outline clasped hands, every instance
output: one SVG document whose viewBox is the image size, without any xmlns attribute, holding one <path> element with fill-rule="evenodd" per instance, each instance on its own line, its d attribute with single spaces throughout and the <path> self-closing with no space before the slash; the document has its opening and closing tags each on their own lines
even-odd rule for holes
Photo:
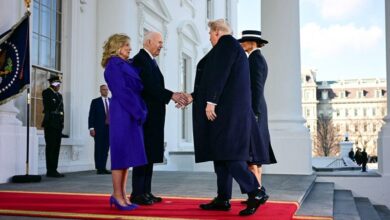
<svg viewBox="0 0 390 220">
<path fill-rule="evenodd" d="M 176 92 L 172 94 L 172 99 L 175 103 L 176 108 L 184 108 L 188 105 L 192 103 L 193 99 L 191 95 L 191 94 L 186 93 L 182 92 Z"/>
</svg>

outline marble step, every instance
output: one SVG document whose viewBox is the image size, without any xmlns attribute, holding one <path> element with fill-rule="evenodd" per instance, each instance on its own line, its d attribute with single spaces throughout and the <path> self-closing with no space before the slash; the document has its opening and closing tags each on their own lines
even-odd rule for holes
<svg viewBox="0 0 390 220">
<path fill-rule="evenodd" d="M 354 198 L 351 191 L 349 190 L 335 190 L 334 193 L 334 203 L 333 214 L 334 220 L 361 220 Z"/>
<path fill-rule="evenodd" d="M 305 216 L 326 217 L 332 217 L 333 215 L 334 190 L 334 183 L 322 182 L 316 182 L 301 205 L 295 216 Z"/>
<path fill-rule="evenodd" d="M 378 214 L 381 220 L 390 220 L 390 210 L 387 206 L 383 205 L 374 205 L 374 207 Z"/>
<path fill-rule="evenodd" d="M 361 220 L 381 220 L 377 212 L 368 198 L 364 197 L 355 197 L 355 202 L 360 216 Z"/>
</svg>

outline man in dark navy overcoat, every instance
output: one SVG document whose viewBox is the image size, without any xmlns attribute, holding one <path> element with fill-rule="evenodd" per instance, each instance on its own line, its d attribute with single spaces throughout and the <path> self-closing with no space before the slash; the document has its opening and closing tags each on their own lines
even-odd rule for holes
<svg viewBox="0 0 390 220">
<path fill-rule="evenodd" d="M 131 202 L 141 205 L 150 205 L 156 202 L 161 202 L 163 198 L 154 196 L 151 192 L 151 186 L 153 170 L 153 164 L 163 162 L 164 150 L 164 126 L 165 122 L 166 106 L 170 101 L 171 99 L 177 103 L 184 105 L 186 100 L 182 93 L 175 93 L 165 88 L 164 79 L 155 59 L 159 55 L 163 45 L 163 41 L 161 33 L 157 32 L 147 32 L 144 37 L 143 49 L 140 50 L 138 54 L 134 56 L 134 64 L 142 70 L 140 74 L 144 88 L 142 96 L 147 106 L 148 112 L 145 124 L 144 125 L 144 139 L 145 149 L 147 156 L 148 162 L 145 166 L 134 167 L 132 173 L 132 187 Z"/>
<path fill-rule="evenodd" d="M 232 191 L 232 177 L 239 183 L 242 193 L 247 193 L 249 198 L 246 209 L 240 211 L 239 215 L 250 215 L 255 213 L 261 202 L 261 193 L 258 182 L 254 174 L 249 171 L 246 162 L 249 158 L 249 150 L 251 134 L 251 126 L 256 120 L 251 108 L 251 100 L 249 66 L 247 57 L 237 40 L 232 37 L 230 26 L 222 19 L 209 22 L 210 32 L 210 40 L 213 46 L 212 50 L 198 63 L 194 91 L 188 98 L 193 100 L 193 116 L 195 159 L 197 163 L 208 161 L 213 161 L 217 179 L 218 195 L 209 203 L 199 205 L 203 210 L 229 210 Z"/>
<path fill-rule="evenodd" d="M 100 88 L 101 97 L 96 98 L 92 100 L 90 107 L 89 115 L 88 120 L 88 127 L 90 131 L 90 135 L 94 138 L 95 146 L 94 153 L 95 167 L 97 170 L 97 174 L 111 174 L 111 172 L 106 169 L 106 165 L 108 156 L 109 148 L 109 109 L 110 99 L 108 96 L 108 89 L 107 85 L 101 85 Z"/>
</svg>

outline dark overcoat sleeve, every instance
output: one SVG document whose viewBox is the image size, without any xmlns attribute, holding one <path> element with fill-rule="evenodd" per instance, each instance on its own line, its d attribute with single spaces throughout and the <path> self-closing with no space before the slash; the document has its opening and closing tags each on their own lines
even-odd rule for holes
<svg viewBox="0 0 390 220">
<path fill-rule="evenodd" d="M 144 88 L 143 92 L 148 96 L 163 103 L 168 104 L 171 99 L 173 92 L 165 88 L 164 85 L 163 78 L 160 71 L 157 66 L 154 65 L 151 60 L 142 53 L 147 53 L 142 51 L 134 57 L 134 64 L 142 69 L 140 74 Z"/>
<path fill-rule="evenodd" d="M 221 37 L 218 42 L 213 49 L 215 53 L 210 57 L 211 61 L 209 61 L 213 64 L 209 73 L 207 83 L 208 83 L 206 95 L 206 101 L 218 104 L 219 99 L 221 95 L 227 80 L 231 72 L 231 68 L 235 61 L 237 54 L 237 47 L 236 49 L 237 44 L 234 43 L 235 39 L 232 37 Z"/>
<path fill-rule="evenodd" d="M 264 86 L 263 80 L 262 77 L 264 75 L 265 67 L 263 60 L 258 52 L 259 51 L 255 51 L 249 56 L 250 74 L 251 85 L 252 103 L 252 109 L 256 116 L 259 116 L 261 113 L 261 97 L 263 96 Z"/>
</svg>

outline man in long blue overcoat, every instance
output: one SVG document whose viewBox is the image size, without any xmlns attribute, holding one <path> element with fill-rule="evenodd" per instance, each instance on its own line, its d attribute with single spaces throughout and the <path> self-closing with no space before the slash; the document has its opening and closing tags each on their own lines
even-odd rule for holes
<svg viewBox="0 0 390 220">
<path fill-rule="evenodd" d="M 203 210 L 229 210 L 232 191 L 232 177 L 239 183 L 242 193 L 248 193 L 247 207 L 238 214 L 243 215 L 249 215 L 254 214 L 261 203 L 261 193 L 257 179 L 249 170 L 246 162 L 249 158 L 249 150 L 251 134 L 251 126 L 256 120 L 251 108 L 250 76 L 248 60 L 245 53 L 236 39 L 231 36 L 231 30 L 229 26 L 222 18 L 218 20 L 209 22 L 210 32 L 210 40 L 213 46 L 212 50 L 198 63 L 194 91 L 189 98 L 193 100 L 193 118 L 195 158 L 196 162 L 213 161 L 217 177 L 218 195 L 209 203 L 199 205 Z"/>
</svg>

